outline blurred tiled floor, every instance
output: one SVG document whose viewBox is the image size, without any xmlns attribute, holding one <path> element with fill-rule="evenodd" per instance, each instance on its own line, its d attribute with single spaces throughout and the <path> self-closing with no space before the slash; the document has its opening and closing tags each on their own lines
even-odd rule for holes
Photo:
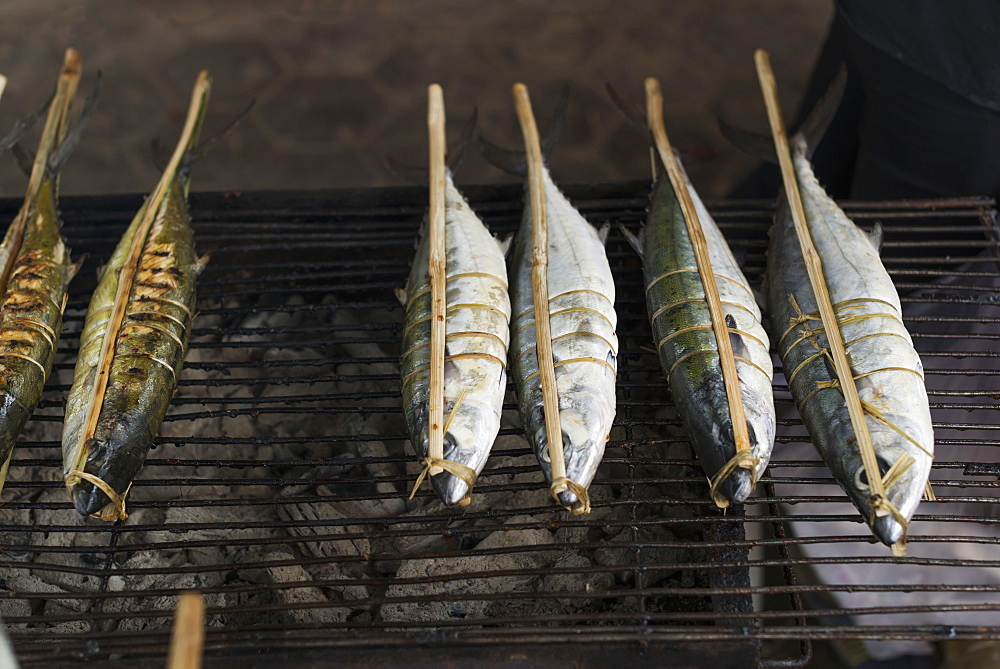
<svg viewBox="0 0 1000 669">
<path fill-rule="evenodd" d="M 6 0 L 0 7 L 0 69 L 11 81 L 0 105 L 0 128 L 37 106 L 53 87 L 64 47 L 73 46 L 83 53 L 86 81 L 101 69 L 105 84 L 98 110 L 63 178 L 63 193 L 148 192 L 157 178 L 148 147 L 153 137 L 171 145 L 179 131 L 191 84 L 199 69 L 210 69 L 216 83 L 206 132 L 225 123 L 254 97 L 258 105 L 237 132 L 196 167 L 195 190 L 368 186 L 401 183 L 380 165 L 389 153 L 414 163 L 426 160 L 425 86 L 434 80 L 444 85 L 453 132 L 478 104 L 481 129 L 499 142 L 515 145 L 519 137 L 510 99 L 510 85 L 519 79 L 529 84 L 538 116 L 546 118 L 563 84 L 571 86 L 569 120 L 551 165 L 561 181 L 615 180 L 647 176 L 648 160 L 642 138 L 607 100 L 605 81 L 640 105 L 644 76 L 659 76 L 666 96 L 668 129 L 676 146 L 718 152 L 715 159 L 691 167 L 692 176 L 705 195 L 720 195 L 755 164 L 727 145 L 714 126 L 716 112 L 744 125 L 766 128 L 752 64 L 753 48 L 770 49 L 788 114 L 793 110 L 823 38 L 831 11 L 830 2 L 814 0 L 694 0 L 614 2 L 607 0 L 359 0 L 278 2 L 86 0 L 69 4 L 52 0 Z M 459 181 L 484 183 L 510 179 L 472 154 L 459 172 Z M 10 159 L 0 161 L 0 195 L 17 195 L 26 181 Z"/>
</svg>

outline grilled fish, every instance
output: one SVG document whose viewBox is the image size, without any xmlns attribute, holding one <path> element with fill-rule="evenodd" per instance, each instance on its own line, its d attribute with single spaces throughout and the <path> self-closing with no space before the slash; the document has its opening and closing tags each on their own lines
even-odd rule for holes
<svg viewBox="0 0 1000 669">
<path fill-rule="evenodd" d="M 567 478 L 585 490 L 589 486 L 602 459 L 615 416 L 616 404 L 615 386 L 618 348 L 614 282 L 604 248 L 608 226 L 598 232 L 571 204 L 543 167 L 548 229 L 547 241 L 548 257 L 547 283 L 549 298 L 548 305 Z M 514 277 L 510 293 L 513 307 L 511 365 L 523 426 L 547 479 L 551 482 L 551 477 L 542 393 L 536 348 L 534 305 L 532 290 L 532 215 L 529 201 L 525 207 L 512 258 Z M 575 513 L 587 511 L 586 502 L 572 488 L 558 494 L 560 503 Z"/>
<path fill-rule="evenodd" d="M 447 292 L 447 305 L 444 404 L 445 414 L 444 459 L 464 465 L 478 474 L 482 471 L 499 430 L 503 400 L 506 389 L 506 366 L 509 335 L 510 306 L 503 245 L 493 238 L 457 189 L 449 172 L 446 177 L 445 221 Z M 422 458 L 428 455 L 428 422 L 431 300 L 428 267 L 428 239 L 425 233 L 421 238 L 405 290 L 399 296 L 407 311 L 401 366 L 404 413 L 412 443 Z M 468 499 L 470 487 L 462 478 L 446 471 L 430 477 L 432 485 L 445 504 L 452 505 Z"/>
<path fill-rule="evenodd" d="M 78 52 L 68 50 L 35 159 L 24 204 L 7 231 L 0 250 L 0 285 L 4 286 L 0 305 L 0 464 L 0 489 L 4 482 L 16 439 L 37 405 L 53 363 L 67 297 L 67 286 L 78 268 L 70 261 L 70 252 L 61 233 L 61 221 L 57 210 L 58 172 L 72 149 L 93 109 L 96 93 L 92 94 L 74 129 L 69 128 L 69 110 L 80 78 L 81 61 Z"/>
<path fill-rule="evenodd" d="M 64 479 L 77 511 L 111 521 L 126 518 L 125 499 L 166 414 L 187 349 L 195 305 L 196 279 L 208 260 L 196 257 L 186 198 L 189 185 L 188 159 L 195 147 L 208 99 L 210 80 L 204 71 L 198 79 L 182 138 L 158 186 L 132 221 L 103 271 L 89 305 L 81 337 L 79 355 L 67 403 L 63 437 Z"/>
<path fill-rule="evenodd" d="M 814 444 L 837 480 L 882 542 L 891 546 L 904 541 L 906 528 L 926 488 L 933 455 L 934 439 L 922 364 L 901 318 L 901 305 L 896 291 L 878 256 L 879 227 L 873 239 L 862 232 L 825 192 L 812 171 L 806 142 L 799 134 L 793 142 L 793 163 L 813 242 L 820 257 L 845 346 L 892 511 L 884 515 L 872 514 L 870 490 L 845 400 L 827 350 L 828 346 L 787 202 L 779 208 L 771 234 L 767 272 L 769 302 L 775 338 L 788 384 Z"/>
<path fill-rule="evenodd" d="M 737 454 L 725 385 L 708 307 L 683 212 L 671 182 L 661 167 L 653 190 L 647 221 L 638 238 L 624 231 L 631 244 L 642 257 L 648 311 L 659 358 L 675 404 L 698 458 L 711 481 L 725 468 L 732 470 L 715 486 L 717 505 L 744 502 L 767 466 L 773 446 L 776 422 L 772 388 L 773 371 L 768 339 L 761 324 L 761 314 L 752 291 L 721 233 L 689 181 L 688 189 L 704 231 L 736 362 L 754 465 L 753 470 L 729 464 Z"/>
</svg>

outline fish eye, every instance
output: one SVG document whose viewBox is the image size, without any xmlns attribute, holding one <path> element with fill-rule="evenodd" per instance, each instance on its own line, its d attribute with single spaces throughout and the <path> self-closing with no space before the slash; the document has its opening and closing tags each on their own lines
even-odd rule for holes
<svg viewBox="0 0 1000 669">
<path fill-rule="evenodd" d="M 858 467 L 855 473 L 854 480 L 855 485 L 858 489 L 865 490 L 869 490 L 869 485 L 867 475 L 863 465 Z"/>
<path fill-rule="evenodd" d="M 863 464 L 858 467 L 855 473 L 854 482 L 857 487 L 862 490 L 869 490 L 869 484 L 868 477 Z M 877 455 L 876 459 L 881 474 L 884 478 L 890 467 L 883 457 Z"/>
</svg>

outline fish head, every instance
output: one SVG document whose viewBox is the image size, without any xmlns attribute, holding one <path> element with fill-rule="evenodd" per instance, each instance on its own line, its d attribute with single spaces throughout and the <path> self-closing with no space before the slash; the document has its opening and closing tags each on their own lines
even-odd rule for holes
<svg viewBox="0 0 1000 669">
<path fill-rule="evenodd" d="M 867 422 L 875 453 L 875 457 L 884 488 L 884 502 L 876 502 L 873 497 L 868 475 L 851 429 L 840 453 L 841 472 L 834 472 L 863 516 L 869 523 L 875 536 L 888 547 L 905 540 L 906 530 L 905 524 L 912 516 L 925 492 L 931 461 L 930 457 L 900 433 L 870 418 Z M 905 417 L 893 416 L 893 421 L 905 434 L 919 434 L 915 426 L 909 426 Z"/>
<path fill-rule="evenodd" d="M 472 470 L 471 474 L 478 475 L 485 464 L 499 429 L 500 415 L 496 407 L 468 398 L 464 398 L 459 402 L 455 402 L 449 412 L 447 405 L 445 410 L 446 429 L 443 452 L 443 459 L 457 463 Z M 447 471 L 431 476 L 432 486 L 446 505 L 462 504 L 472 491 L 465 477 Z M 423 436 L 425 444 L 427 438 L 425 429 Z"/>
<path fill-rule="evenodd" d="M 690 384 L 691 391 L 677 405 L 693 447 L 710 480 L 726 467 L 737 454 L 735 438 L 727 394 L 721 374 L 712 375 L 700 385 Z M 729 503 L 742 503 L 750 496 L 757 480 L 766 468 L 775 437 L 775 418 L 772 398 L 757 392 L 747 384 L 741 384 L 748 439 L 752 455 L 752 469 L 745 466 L 733 466 L 731 472 L 717 485 L 716 494 L 719 499 Z"/>
<path fill-rule="evenodd" d="M 614 417 L 614 409 L 599 394 L 588 392 L 573 392 L 560 395 L 559 419 L 563 444 L 563 453 L 567 478 L 585 489 L 589 486 L 602 459 Z M 551 472 L 547 438 L 544 429 L 544 421 L 539 421 L 541 426 L 535 440 L 545 473 L 551 480 Z M 575 513 L 581 513 L 585 508 L 585 502 L 570 489 L 558 493 L 559 503 Z"/>
</svg>

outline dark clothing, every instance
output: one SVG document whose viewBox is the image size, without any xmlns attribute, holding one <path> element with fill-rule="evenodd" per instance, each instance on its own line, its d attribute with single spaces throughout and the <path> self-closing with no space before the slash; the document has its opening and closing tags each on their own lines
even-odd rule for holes
<svg viewBox="0 0 1000 669">
<path fill-rule="evenodd" d="M 800 120 L 805 117 L 832 82 L 841 64 L 847 62 L 848 78 L 842 104 L 813 157 L 818 178 L 834 197 L 864 199 L 912 198 L 981 195 L 1000 197 L 1000 2 L 993 0 L 965 0 L 959 3 L 929 0 L 837 0 L 835 18 L 802 102 Z M 763 171 L 736 190 L 738 196 L 769 196 L 781 186 L 775 169 Z"/>
</svg>

